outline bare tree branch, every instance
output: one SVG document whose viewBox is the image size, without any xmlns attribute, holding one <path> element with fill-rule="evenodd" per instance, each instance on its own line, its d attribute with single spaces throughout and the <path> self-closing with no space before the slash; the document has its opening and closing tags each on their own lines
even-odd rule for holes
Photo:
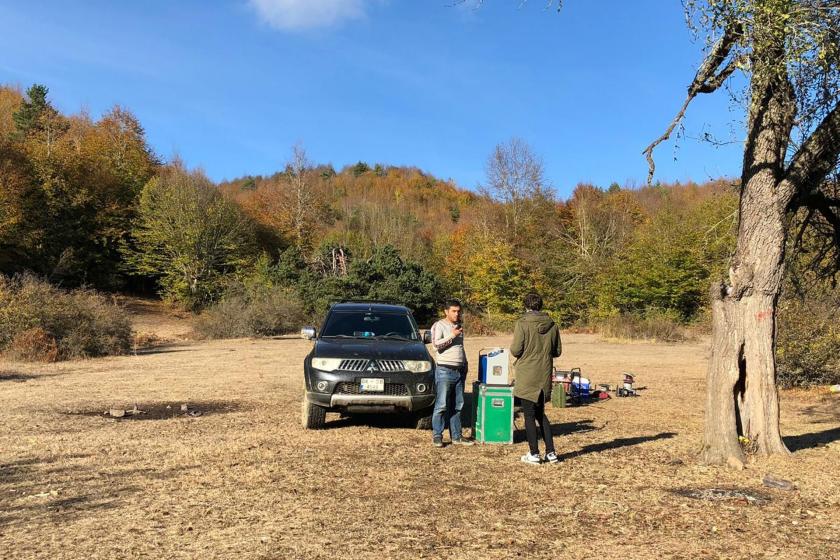
<svg viewBox="0 0 840 560">
<path fill-rule="evenodd" d="M 681 108 L 663 135 L 650 144 L 643 152 L 649 165 L 649 170 L 647 182 L 651 185 L 655 170 L 655 163 L 653 157 L 653 150 L 661 143 L 669 139 L 674 129 L 683 118 L 688 106 L 698 93 L 711 93 L 718 89 L 739 65 L 742 61 L 741 57 L 732 58 L 728 64 L 722 69 L 717 71 L 730 54 L 738 38 L 742 34 L 742 29 L 739 23 L 733 23 L 715 44 L 697 72 L 694 79 L 688 89 L 688 95 Z"/>
<path fill-rule="evenodd" d="M 729 78 L 734 71 L 747 62 L 746 56 L 739 56 L 731 59 L 729 63 L 717 74 L 698 87 L 697 93 L 712 93 L 722 86 L 726 79 Z"/>
<path fill-rule="evenodd" d="M 807 213 L 801 224 L 797 233 L 791 246 L 794 252 L 799 252 L 800 246 L 805 232 L 811 221 L 813 214 L 813 209 L 808 209 Z"/>
</svg>

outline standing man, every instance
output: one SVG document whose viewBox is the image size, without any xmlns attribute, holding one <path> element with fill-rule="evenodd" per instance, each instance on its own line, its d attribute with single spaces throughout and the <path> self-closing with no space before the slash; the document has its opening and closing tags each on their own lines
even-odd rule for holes
<svg viewBox="0 0 840 560">
<path fill-rule="evenodd" d="M 553 358 L 560 356 L 562 349 L 559 328 L 547 314 L 542 312 L 543 302 L 541 296 L 535 293 L 528 293 L 523 302 L 527 313 L 515 323 L 511 354 L 516 357 L 514 395 L 520 399 L 525 418 L 525 428 L 530 452 L 520 458 L 524 462 L 537 465 L 542 462 L 539 452 L 536 422 L 539 422 L 545 446 L 545 462 L 560 463 L 555 451 L 550 423 L 545 413 L 545 404 L 551 389 L 551 376 L 553 369 Z"/>
<path fill-rule="evenodd" d="M 457 299 L 448 299 L 444 306 L 444 318 L 434 323 L 431 329 L 432 343 L 437 353 L 435 377 L 436 397 L 432 418 L 433 442 L 434 447 L 443 447 L 443 432 L 448 417 L 450 436 L 453 444 L 472 445 L 472 441 L 465 440 L 462 435 L 460 414 L 464 403 L 464 386 L 468 367 L 464 345 L 464 330 L 462 324 L 462 305 Z M 454 409 L 449 406 L 450 401 L 454 401 Z"/>
</svg>

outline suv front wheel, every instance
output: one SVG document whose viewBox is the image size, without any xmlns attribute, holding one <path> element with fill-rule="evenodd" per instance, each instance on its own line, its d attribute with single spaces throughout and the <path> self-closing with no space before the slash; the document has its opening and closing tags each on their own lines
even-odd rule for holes
<svg viewBox="0 0 840 560">
<path fill-rule="evenodd" d="M 432 415 L 431 411 L 423 411 L 415 415 L 415 428 L 419 430 L 428 430 L 432 429 Z"/>
<path fill-rule="evenodd" d="M 303 428 L 308 429 L 322 429 L 324 426 L 326 418 L 326 409 L 320 406 L 310 403 L 307 397 L 304 394 L 302 405 L 302 415 L 301 419 Z"/>
</svg>

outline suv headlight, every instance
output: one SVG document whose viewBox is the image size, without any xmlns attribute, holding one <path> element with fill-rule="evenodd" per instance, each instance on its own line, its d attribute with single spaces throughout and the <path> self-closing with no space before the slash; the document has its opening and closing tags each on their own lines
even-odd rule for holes
<svg viewBox="0 0 840 560">
<path fill-rule="evenodd" d="M 340 365 L 343 359 L 339 358 L 320 358 L 316 357 L 311 359 L 311 366 L 316 369 L 330 372 L 336 370 Z"/>
<path fill-rule="evenodd" d="M 417 373 L 421 373 L 429 371 L 432 369 L 432 365 L 430 361 L 421 361 L 403 360 L 404 367 L 411 372 Z"/>
</svg>

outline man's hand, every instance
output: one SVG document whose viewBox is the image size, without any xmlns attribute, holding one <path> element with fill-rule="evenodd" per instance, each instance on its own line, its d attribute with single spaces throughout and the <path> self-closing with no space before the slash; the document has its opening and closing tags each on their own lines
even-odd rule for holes
<svg viewBox="0 0 840 560">
<path fill-rule="evenodd" d="M 457 337 L 463 334 L 464 330 L 462 326 L 460 326 L 452 329 L 453 338 Z"/>
</svg>

